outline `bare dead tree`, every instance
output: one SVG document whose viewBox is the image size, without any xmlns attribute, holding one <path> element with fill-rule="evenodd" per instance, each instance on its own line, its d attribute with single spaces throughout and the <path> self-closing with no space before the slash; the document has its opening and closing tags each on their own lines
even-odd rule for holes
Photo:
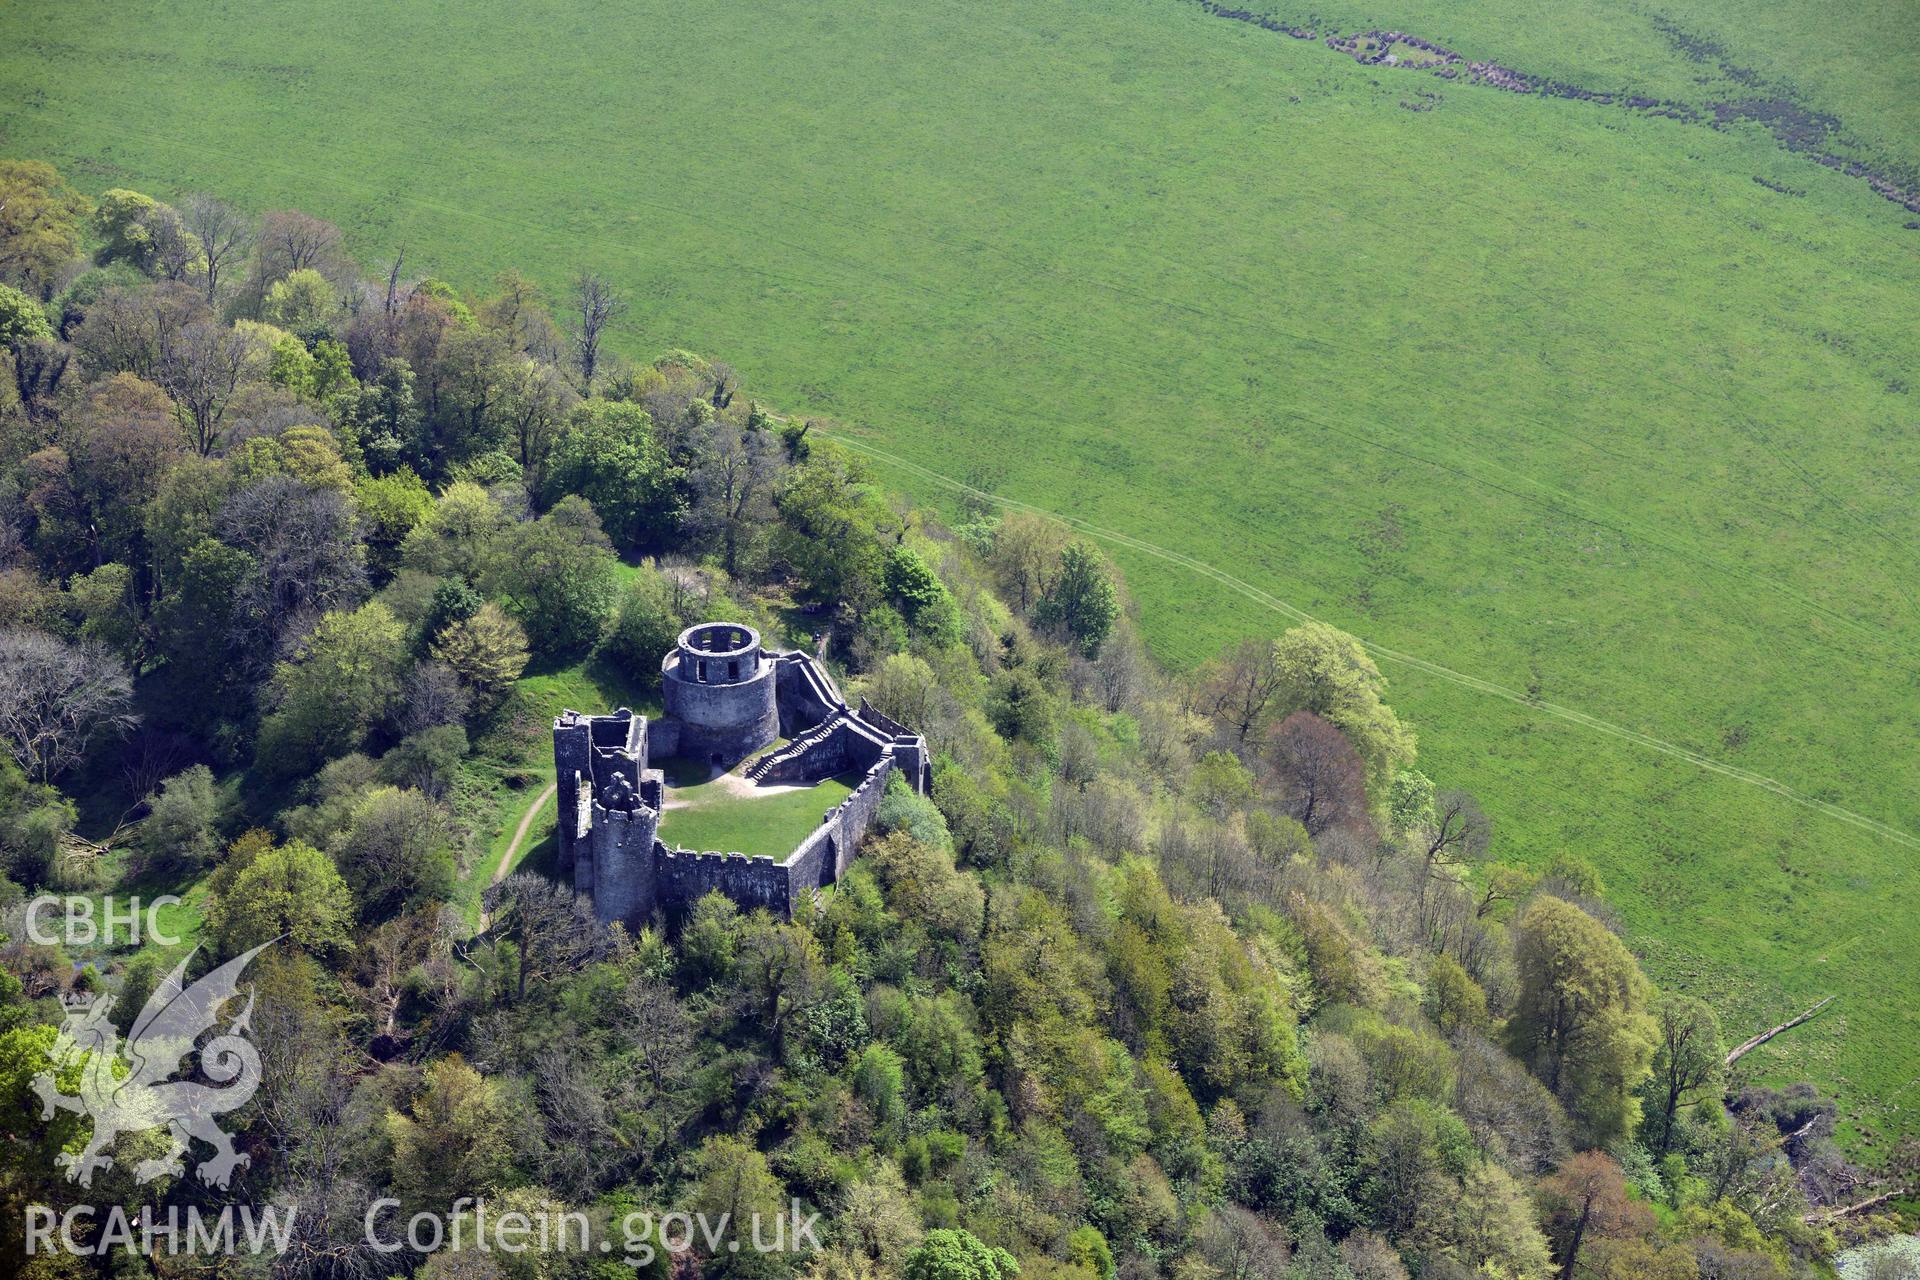
<svg viewBox="0 0 1920 1280">
<path fill-rule="evenodd" d="M 46 783 L 80 760 L 95 737 L 124 732 L 138 722 L 131 710 L 132 684 L 125 665 L 96 640 L 70 644 L 35 631 L 12 629 L 0 632 L 0 732 L 17 762 L 35 780 Z"/>
<path fill-rule="evenodd" d="M 1477 859 L 1486 851 L 1491 839 L 1491 821 L 1470 794 L 1453 789 L 1443 793 L 1436 799 L 1433 815 L 1420 831 L 1418 851 L 1422 861 L 1422 872 L 1417 905 L 1423 921 L 1431 882 L 1440 867 L 1460 864 Z"/>
<path fill-rule="evenodd" d="M 384 302 L 384 314 L 391 320 L 399 306 L 399 285 L 404 262 L 405 251 L 403 246 L 397 253 L 388 272 Z"/>
<path fill-rule="evenodd" d="M 1723 1065 L 1730 1068 L 1743 1056 L 1783 1033 L 1807 1022 L 1833 1002 L 1835 996 L 1827 996 L 1800 1014 L 1757 1035 L 1737 1046 L 1726 1054 Z"/>
<path fill-rule="evenodd" d="M 574 324 L 572 334 L 576 366 L 580 372 L 582 394 L 590 395 L 600 361 L 600 344 L 606 328 L 625 313 L 629 307 L 606 279 L 596 273 L 583 271 L 575 280 L 573 288 L 573 308 Z"/>
<path fill-rule="evenodd" d="M 517 943 L 519 954 L 515 1000 L 524 998 L 531 977 L 542 984 L 566 973 L 574 972 L 602 956 L 608 943 L 607 933 L 598 925 L 589 906 L 570 889 L 530 872 L 517 872 L 486 891 L 483 901 L 492 919 L 491 932 Z"/>
<path fill-rule="evenodd" d="M 201 270 L 209 305 L 215 304 L 222 274 L 244 257 L 252 242 L 253 232 L 248 220 L 231 206 L 211 196 L 199 194 L 188 197 L 184 204 L 183 215 L 185 227 L 198 239 L 201 251 Z"/>
<path fill-rule="evenodd" d="M 1227 657 L 1205 668 L 1196 696 L 1195 709 L 1215 720 L 1226 738 L 1236 747 L 1244 746 L 1278 694 L 1283 681 L 1271 641 L 1249 639 L 1240 644 Z"/>
<path fill-rule="evenodd" d="M 172 334 L 163 342 L 159 367 L 160 381 L 189 417 L 195 447 L 202 456 L 210 456 L 220 441 L 223 417 L 240 384 L 248 352 L 247 340 L 241 333 L 212 321 L 196 321 Z"/>
<path fill-rule="evenodd" d="M 262 254 L 277 271 L 272 280 L 305 268 L 319 268 L 339 247 L 341 233 L 333 224 L 298 211 L 271 211 L 263 217 L 260 235 Z"/>
</svg>

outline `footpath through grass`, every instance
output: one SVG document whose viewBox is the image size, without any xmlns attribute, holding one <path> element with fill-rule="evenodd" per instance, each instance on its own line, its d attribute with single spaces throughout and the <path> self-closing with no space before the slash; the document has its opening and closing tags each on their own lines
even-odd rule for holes
<svg viewBox="0 0 1920 1280">
<path fill-rule="evenodd" d="M 0 152 L 54 159 L 88 186 L 215 191 L 255 209 L 295 206 L 338 221 L 368 262 L 393 253 L 472 291 L 513 265 L 557 288 L 583 265 L 607 272 L 635 303 L 619 342 L 636 356 L 679 345 L 728 358 L 769 404 L 837 416 L 851 433 L 913 463 L 1216 565 L 1367 639 L 1751 770 L 1910 833 L 1920 831 L 1919 451 L 1915 450 L 1920 234 L 1863 183 L 1783 152 L 1759 126 L 1713 128 L 1372 67 L 1172 0 L 994 0 L 822 6 L 795 0 L 409 6 L 265 0 L 204 38 L 210 17 L 182 0 L 73 0 L 0 9 Z M 1833 1010 L 1742 1063 L 1772 1081 L 1807 1076 L 1840 1095 L 1849 1138 L 1865 1139 L 1920 1106 L 1919 1015 L 1897 975 L 1920 971 L 1914 851 L 1729 778 L 1389 662 L 1393 701 L 1418 726 L 1426 768 L 1482 798 L 1504 856 L 1542 861 L 1565 848 L 1595 861 L 1657 978 L 1714 999 L 1732 1032 L 1765 1025 L 1831 992 Z M 1732 4 L 1692 0 L 1679 15 L 1770 75 L 1804 49 L 1811 92 L 1886 149 L 1912 116 L 1882 42 L 1850 39 L 1857 17 L 1796 0 L 1756 19 L 1754 48 Z M 1286 620 L 1194 570 L 1112 542 L 1159 656 L 1186 665 Z M 1618 62 L 1663 85 L 1686 71 L 1627 6 L 1582 6 L 1560 57 L 1577 71 Z M 1464 16 L 1428 35 L 1545 75 L 1548 30 Z M 924 499 L 944 492 L 922 476 L 885 475 Z M 537 750 L 513 767 L 537 793 Z"/>
<path fill-rule="evenodd" d="M 593 660 L 533 671 L 517 682 L 510 700 L 491 732 L 477 742 L 475 754 L 464 764 L 453 798 L 456 808 L 476 833 L 456 883 L 454 901 L 470 927 L 479 926 L 481 899 L 528 809 L 554 779 L 551 727 L 553 719 L 566 708 L 597 714 L 623 706 L 651 716 L 659 713 L 657 700 L 642 691 L 627 672 L 608 660 Z M 547 797 L 508 866 L 509 873 L 522 866 L 547 866 L 554 854 L 555 802 Z"/>
</svg>

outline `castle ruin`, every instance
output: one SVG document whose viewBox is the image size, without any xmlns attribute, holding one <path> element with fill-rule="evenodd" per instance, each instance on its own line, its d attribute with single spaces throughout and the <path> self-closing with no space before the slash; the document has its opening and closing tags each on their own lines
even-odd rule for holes
<svg viewBox="0 0 1920 1280">
<path fill-rule="evenodd" d="M 931 763 L 925 739 L 866 704 L 851 709 L 822 665 L 806 653 L 763 649 L 757 631 L 743 625 L 714 622 L 687 628 L 662 663 L 664 717 L 650 720 L 625 708 L 600 716 L 567 710 L 554 721 L 560 864 L 603 922 L 619 921 L 636 930 L 659 911 L 686 906 L 709 891 L 720 891 L 746 909 L 762 907 L 787 920 L 845 872 L 895 771 L 920 795 L 930 789 Z M 648 761 L 676 756 L 725 769 L 765 749 L 784 735 L 787 744 L 754 760 L 744 775 L 756 784 L 810 785 L 841 774 L 860 773 L 859 783 L 786 858 L 670 848 L 658 836 L 665 795 L 664 775 Z"/>
</svg>

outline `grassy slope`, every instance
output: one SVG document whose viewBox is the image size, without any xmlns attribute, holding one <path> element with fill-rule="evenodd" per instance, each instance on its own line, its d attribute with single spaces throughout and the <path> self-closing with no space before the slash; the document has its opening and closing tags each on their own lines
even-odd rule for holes
<svg viewBox="0 0 1920 1280">
<path fill-rule="evenodd" d="M 556 715 L 567 709 L 598 713 L 623 705 L 647 715 L 659 715 L 658 699 L 645 694 L 611 661 L 595 659 L 549 669 L 536 669 L 516 683 L 511 705 L 465 767 L 454 797 L 456 804 L 477 833 L 472 854 L 460 871 L 453 899 L 470 925 L 479 924 L 480 900 L 527 809 L 553 780 L 551 724 Z M 508 870 L 551 857 L 553 800 L 547 798 Z"/>
<path fill-rule="evenodd" d="M 914 0 L 889 6 L 693 3 L 229 6 L 225 22 L 194 5 L 81 2 L 0 10 L 0 152 L 57 159 L 90 185 L 215 189 L 255 206 L 295 205 L 339 220 L 368 259 L 393 250 L 470 288 L 511 264 L 558 283 L 581 263 L 615 274 L 637 302 L 622 342 L 637 353 L 675 344 L 724 354 L 774 403 L 839 414 L 888 451 L 1211 562 L 1369 638 L 1740 764 L 1908 830 L 1920 830 L 1911 730 L 1916 713 L 1913 398 L 1918 235 L 1863 185 L 1779 152 L 1768 139 L 1382 71 L 1166 0 Z M 1717 998 L 1736 1029 L 1837 990 L 1836 1012 L 1749 1059 L 1771 1076 L 1811 1073 L 1876 1123 L 1917 1102 L 1916 1013 L 1886 976 L 1915 969 L 1920 943 L 1882 918 L 1920 887 L 1914 851 L 1690 766 L 1393 665 L 1387 669 L 1435 775 L 1478 791 L 1518 857 L 1574 848 L 1600 863 L 1656 972 Z M 1119 553 L 1158 651 L 1178 663 L 1283 619 L 1158 559 Z M 1848 123 L 1897 137 L 1906 124 L 1877 71 L 1833 61 L 1823 92 L 1865 101 Z M 1645 34 L 1581 47 L 1633 56 Z M 1416 88 L 1440 92 L 1436 110 L 1403 109 Z M 1788 198 L 1753 183 L 1758 174 L 1807 193 Z"/>
<path fill-rule="evenodd" d="M 1524 72 L 1585 87 L 1695 104 L 1789 95 L 1802 106 L 1837 117 L 1841 127 L 1831 143 L 1850 158 L 1920 176 L 1920 96 L 1913 92 L 1911 70 L 1920 55 L 1920 26 L 1905 0 L 1865 0 L 1842 6 L 1795 2 L 1757 4 L 1749 0 L 1674 0 L 1652 7 L 1639 0 L 1583 0 L 1577 5 L 1546 5 L 1530 0 L 1260 0 L 1244 7 L 1326 33 L 1376 29 L 1399 30 L 1435 41 L 1471 60 L 1495 60 Z M 1750 74 L 1737 81 L 1726 73 L 1729 65 Z"/>
</svg>

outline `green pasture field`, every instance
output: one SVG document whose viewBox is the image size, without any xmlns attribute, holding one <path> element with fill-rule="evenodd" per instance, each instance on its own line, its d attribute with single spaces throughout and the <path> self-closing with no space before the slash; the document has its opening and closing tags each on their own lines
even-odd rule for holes
<svg viewBox="0 0 1920 1280">
<path fill-rule="evenodd" d="M 1920 875 L 1920 581 L 1920 408 L 1920 229 L 1862 182 L 1787 153 L 1757 124 L 1720 129 L 1373 66 L 1172 0 L 989 0 L 337 3 L 17 2 L 0 9 L 0 153 L 51 159 L 89 189 L 211 190 L 252 208 L 297 207 L 338 221 L 368 263 L 394 254 L 476 292 L 501 268 L 524 267 L 557 291 L 582 266 L 608 273 L 634 302 L 619 344 L 636 357 L 677 345 L 724 357 L 776 408 L 834 416 L 844 437 L 902 461 L 1100 527 L 1159 656 L 1183 666 L 1288 618 L 1209 574 L 1206 565 L 1442 672 L 1383 657 L 1394 703 L 1419 727 L 1425 768 L 1482 798 L 1505 856 L 1541 860 L 1570 849 L 1601 867 L 1633 941 L 1660 980 L 1713 998 L 1736 1037 L 1833 993 L 1832 1010 L 1743 1063 L 1771 1082 L 1807 1076 L 1841 1095 L 1848 1139 L 1868 1152 L 1920 1104 L 1920 933 L 1911 922 Z M 1895 4 L 1848 13 L 1804 0 L 1776 3 L 1751 42 L 1733 0 L 1690 0 L 1674 21 L 1843 117 L 1859 154 L 1901 158 L 1916 149 L 1915 108 Z M 1677 94 L 1718 68 L 1694 65 L 1624 2 L 1542 7 L 1340 3 L 1356 30 L 1385 21 L 1526 71 Z M 923 500 L 951 496 L 940 482 L 889 461 L 879 474 Z M 1675 748 L 1779 782 L 1791 796 L 1671 753 Z"/>
<path fill-rule="evenodd" d="M 1244 8 L 1318 34 L 1396 30 L 1440 45 L 1471 61 L 1493 61 L 1530 75 L 1598 91 L 1654 98 L 1696 106 L 1770 99 L 1789 101 L 1804 111 L 1832 117 L 1836 127 L 1821 131 L 1835 153 L 1901 175 L 1908 190 L 1920 187 L 1920 94 L 1915 93 L 1911 71 L 1920 57 L 1920 25 L 1905 0 L 1863 0 L 1840 6 L 1795 2 L 1758 4 L 1748 0 L 1684 0 L 1652 7 L 1635 0 L 1581 0 L 1574 4 L 1544 5 L 1532 0 L 1240 0 L 1223 8 Z"/>
</svg>

